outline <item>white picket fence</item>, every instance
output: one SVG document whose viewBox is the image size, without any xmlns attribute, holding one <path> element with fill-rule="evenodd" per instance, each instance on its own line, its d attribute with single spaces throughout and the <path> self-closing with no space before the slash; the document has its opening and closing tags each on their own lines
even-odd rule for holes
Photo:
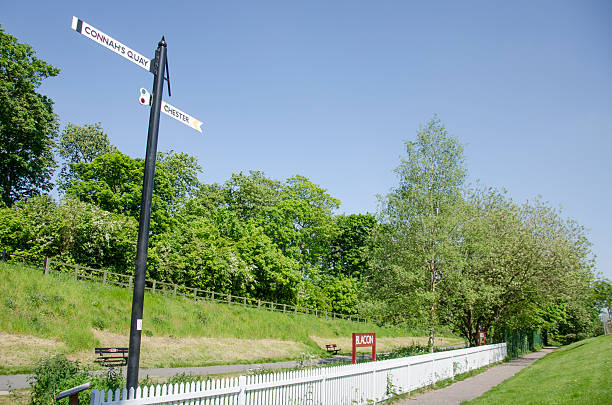
<svg viewBox="0 0 612 405">
<path fill-rule="evenodd" d="M 90 405 L 122 404 L 129 405 L 161 404 L 202 405 L 265 405 L 269 404 L 306 405 L 342 405 L 378 402 L 388 398 L 395 393 L 403 393 L 427 386 L 444 379 L 503 360 L 507 353 L 506 343 L 497 344 L 368 363 L 236 377 L 212 380 L 188 384 L 160 385 L 127 390 L 104 393 L 93 389 Z"/>
</svg>

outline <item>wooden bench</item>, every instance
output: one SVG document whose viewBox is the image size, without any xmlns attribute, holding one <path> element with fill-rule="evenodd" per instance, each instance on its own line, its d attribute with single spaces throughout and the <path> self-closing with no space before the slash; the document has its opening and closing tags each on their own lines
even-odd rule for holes
<svg viewBox="0 0 612 405">
<path fill-rule="evenodd" d="M 336 344 L 326 344 L 326 348 L 327 352 L 331 353 L 335 355 L 340 351 L 340 347 L 339 349 Z"/>
<path fill-rule="evenodd" d="M 108 367 L 125 366 L 127 365 L 128 357 L 128 348 L 116 348 L 95 348 L 95 353 L 101 357 L 96 358 L 95 361 L 100 363 L 104 366 Z"/>
</svg>

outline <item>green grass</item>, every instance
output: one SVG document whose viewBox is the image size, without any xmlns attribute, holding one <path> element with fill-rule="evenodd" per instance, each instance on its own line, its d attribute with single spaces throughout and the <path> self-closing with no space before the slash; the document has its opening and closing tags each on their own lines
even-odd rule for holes
<svg viewBox="0 0 612 405">
<path fill-rule="evenodd" d="M 327 319 L 301 314 L 273 312 L 268 310 L 200 301 L 196 303 L 191 299 L 153 294 L 147 291 L 145 295 L 143 322 L 143 338 L 160 338 L 154 351 L 168 348 L 168 354 L 160 354 L 148 366 L 180 366 L 218 364 L 223 363 L 219 352 L 203 355 L 201 350 L 183 357 L 172 351 L 180 339 L 188 350 L 197 345 L 203 337 L 217 339 L 220 345 L 233 344 L 233 348 L 222 346 L 223 353 L 242 350 L 248 352 L 249 348 L 239 348 L 240 341 L 227 343 L 228 339 L 270 340 L 270 350 L 279 347 L 278 341 L 299 342 L 283 355 L 260 353 L 256 359 L 242 354 L 231 361 L 238 363 L 293 359 L 301 352 L 308 352 L 323 356 L 327 355 L 310 336 L 329 339 L 350 337 L 352 332 L 376 332 L 378 338 L 414 336 L 409 331 L 337 319 Z M 46 353 L 82 354 L 74 356 L 79 360 L 90 359 L 90 352 L 101 343 L 96 336 L 129 336 L 132 291 L 95 282 L 75 281 L 70 274 L 55 274 L 44 276 L 41 269 L 0 262 L 0 332 L 16 335 L 24 335 L 47 339 L 47 341 L 26 345 L 23 350 L 30 358 L 39 357 Z M 31 362 L 3 361 L 7 365 L 0 372 L 27 368 Z M 41 351 L 40 356 L 32 353 L 33 348 Z M 158 358 L 169 358 L 163 365 Z M 0 341 L 0 354 L 8 355 L 3 350 Z M 194 344 L 189 343 L 192 338 L 200 340 Z M 45 343 L 54 347 L 45 349 Z"/>
<path fill-rule="evenodd" d="M 94 344 L 93 335 L 89 327 L 121 334 L 129 332 L 131 308 L 131 291 L 119 287 L 105 286 L 99 283 L 73 280 L 71 275 L 57 274 L 44 277 L 40 270 L 11 264 L 0 263 L 0 330 L 13 333 L 21 333 L 44 337 L 59 338 L 71 349 L 87 348 Z M 405 336 L 406 332 L 399 329 L 379 327 L 375 325 L 359 323 L 336 319 L 326 319 L 300 314 L 274 312 L 261 309 L 206 302 L 194 303 L 191 299 L 158 295 L 146 292 L 145 297 L 143 334 L 147 336 L 173 336 L 177 337 L 204 336 L 213 338 L 232 337 L 244 339 L 268 339 L 295 340 L 314 345 L 308 336 L 314 332 L 319 336 L 334 337 L 362 331 L 374 331 L 380 336 Z"/>
<path fill-rule="evenodd" d="M 607 335 L 580 341 L 567 346 L 561 347 L 478 398 L 466 403 L 473 404 L 527 404 L 540 405 L 548 404 L 552 405 L 565 404 L 612 404 L 612 335 Z"/>
</svg>

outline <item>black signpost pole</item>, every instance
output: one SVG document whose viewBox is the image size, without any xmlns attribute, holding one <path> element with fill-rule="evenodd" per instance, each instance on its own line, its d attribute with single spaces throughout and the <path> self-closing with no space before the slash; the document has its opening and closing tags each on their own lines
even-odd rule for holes
<svg viewBox="0 0 612 405">
<path fill-rule="evenodd" d="M 154 74 L 153 90 L 148 133 L 140 215 L 138 237 L 131 320 L 129 347 L 129 354 L 127 368 L 127 390 L 132 387 L 136 389 L 138 382 L 142 320 L 145 285 L 146 265 L 147 259 L 150 221 L 158 136 L 160 114 L 165 73 L 167 45 L 163 36 L 158 45 L 152 73 Z"/>
</svg>

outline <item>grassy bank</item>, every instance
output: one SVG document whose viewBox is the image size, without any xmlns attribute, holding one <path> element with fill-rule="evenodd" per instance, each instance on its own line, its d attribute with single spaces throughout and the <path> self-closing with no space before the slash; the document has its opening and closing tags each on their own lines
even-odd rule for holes
<svg viewBox="0 0 612 405">
<path fill-rule="evenodd" d="M 575 404 L 612 404 L 612 335 L 607 335 L 578 342 L 560 348 L 535 363 L 473 401 L 467 402 L 471 404 Z"/>
<path fill-rule="evenodd" d="M 171 367 L 254 362 L 294 359 L 306 352 L 325 356 L 324 343 L 336 343 L 346 352 L 350 351 L 349 338 L 352 332 L 377 332 L 378 350 L 382 351 L 421 342 L 420 333 L 336 319 L 326 319 L 300 314 L 272 312 L 267 310 L 206 302 L 196 303 L 189 299 L 147 293 L 145 298 L 141 355 L 141 367 Z M 131 291 L 98 283 L 74 280 L 68 275 L 58 274 L 43 276 L 41 270 L 12 264 L 0 263 L 0 365 L 0 373 L 24 371 L 45 355 L 61 353 L 86 363 L 93 361 L 93 348 L 97 346 L 128 346 L 131 306 Z M 460 338 L 439 339 L 438 345 L 462 343 Z"/>
</svg>

